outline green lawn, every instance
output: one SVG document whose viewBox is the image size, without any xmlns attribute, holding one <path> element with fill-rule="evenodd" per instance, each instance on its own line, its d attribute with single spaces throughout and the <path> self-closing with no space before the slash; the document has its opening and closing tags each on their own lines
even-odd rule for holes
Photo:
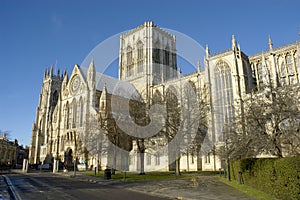
<svg viewBox="0 0 300 200">
<path fill-rule="evenodd" d="M 146 180 L 163 180 L 172 179 L 185 178 L 189 178 L 194 175 L 205 174 L 216 174 L 216 172 L 182 172 L 180 176 L 175 176 L 174 172 L 160 172 L 154 171 L 156 172 L 148 172 L 144 175 L 140 175 L 136 173 L 127 172 L 126 175 L 126 181 Z M 121 171 L 116 171 L 116 175 L 112 175 L 112 179 L 117 180 L 124 180 L 124 173 Z M 84 172 L 84 174 L 91 176 L 95 176 L 95 173 L 94 171 L 87 171 L 89 172 Z M 102 171 L 100 171 L 96 176 L 102 178 L 104 177 L 104 172 Z"/>
<path fill-rule="evenodd" d="M 233 180 L 229 181 L 226 179 L 222 177 L 219 177 L 219 180 L 228 185 L 244 193 L 249 196 L 259 200 L 275 200 L 275 198 L 270 195 L 258 190 L 244 184 L 239 184 L 237 181 Z"/>
<path fill-rule="evenodd" d="M 230 186 L 244 193 L 249 196 L 259 200 L 274 200 L 275 198 L 261 191 L 255 189 L 249 186 L 245 185 L 238 184 L 238 182 L 233 180 L 229 182 L 228 180 L 223 177 L 215 176 L 220 172 L 214 171 L 209 171 L 187 172 L 181 172 L 181 176 L 175 176 L 174 172 L 160 172 L 154 171 L 156 172 L 148 172 L 144 175 L 140 175 L 136 173 L 128 172 L 126 174 L 126 181 L 148 180 L 165 180 L 170 179 L 189 178 L 193 177 L 195 175 L 201 175 L 199 174 L 208 175 L 213 175 L 221 181 Z M 112 179 L 115 180 L 124 180 L 124 173 L 121 171 L 116 171 L 116 175 L 112 175 Z M 91 176 L 95 176 L 95 172 L 93 171 L 88 171 L 86 172 L 81 172 L 84 174 Z M 104 171 L 100 171 L 96 176 L 102 178 L 104 177 Z"/>
</svg>

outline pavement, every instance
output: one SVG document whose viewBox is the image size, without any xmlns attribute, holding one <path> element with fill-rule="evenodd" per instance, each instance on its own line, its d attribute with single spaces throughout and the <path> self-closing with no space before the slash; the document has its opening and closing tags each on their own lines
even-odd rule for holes
<svg viewBox="0 0 300 200">
<path fill-rule="evenodd" d="M 9 192 L 9 188 L 5 180 L 4 176 L 1 175 L 0 178 L 0 200 L 7 200 L 11 199 L 10 196 Z"/>
<path fill-rule="evenodd" d="M 118 187 L 126 189 L 133 191 L 147 194 L 159 197 L 166 197 L 171 199 L 190 200 L 253 200 L 253 198 L 249 197 L 243 193 L 227 185 L 219 180 L 218 177 L 214 176 L 207 175 L 191 176 L 191 178 L 175 179 L 164 180 L 138 181 L 134 181 L 112 180 L 106 180 L 102 178 L 87 176 L 80 173 L 77 173 L 75 177 L 74 177 L 73 172 L 63 173 L 58 173 L 55 175 L 69 176 L 70 178 L 75 178 L 79 180 L 91 182 L 97 184 Z"/>
<path fill-rule="evenodd" d="M 74 172 L 60 172 L 56 173 L 46 172 L 44 173 L 50 173 L 54 176 L 63 176 L 76 179 L 80 181 L 86 181 L 104 186 L 120 188 L 128 190 L 146 194 L 159 197 L 166 197 L 170 199 L 185 200 L 252 200 L 254 199 L 249 197 L 243 193 L 229 186 L 222 182 L 215 176 L 206 175 L 192 176 L 189 178 L 162 180 L 156 180 L 146 181 L 144 180 L 138 181 L 108 180 L 102 178 L 84 175 L 78 171 L 74 177 Z M 1 176 L 0 183 L 1 194 L 0 199 L 10 199 L 8 191 L 8 185 L 5 185 L 5 176 Z M 22 173 L 22 171 L 14 171 L 14 173 Z"/>
</svg>

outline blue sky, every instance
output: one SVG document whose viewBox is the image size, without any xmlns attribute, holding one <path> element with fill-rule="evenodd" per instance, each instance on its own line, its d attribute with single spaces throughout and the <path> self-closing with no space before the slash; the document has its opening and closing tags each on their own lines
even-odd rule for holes
<svg viewBox="0 0 300 200">
<path fill-rule="evenodd" d="M 203 46 L 208 43 L 212 53 L 230 48 L 231 42 L 231 35 L 234 34 L 243 51 L 249 55 L 259 52 L 268 48 L 267 39 L 270 34 L 275 47 L 290 43 L 300 39 L 298 35 L 300 31 L 300 1 L 295 0 L 275 1 L 268 0 L 238 1 L 229 0 L 225 1 L 188 1 L 164 1 L 160 0 L 144 1 L 140 0 L 124 1 L 82 1 L 61 0 L 57 1 L 29 1 L 0 0 L 0 58 L 1 62 L 0 85 L 1 96 L 0 101 L 0 129 L 11 131 L 10 136 L 11 140 L 17 138 L 21 144 L 30 145 L 31 128 L 34 121 L 44 70 L 57 62 L 57 66 L 62 70 L 66 69 L 70 72 L 75 64 L 81 64 L 90 51 L 101 42 L 111 36 L 136 27 L 140 25 L 145 21 L 153 21 L 159 26 L 182 32 L 195 40 Z"/>
</svg>

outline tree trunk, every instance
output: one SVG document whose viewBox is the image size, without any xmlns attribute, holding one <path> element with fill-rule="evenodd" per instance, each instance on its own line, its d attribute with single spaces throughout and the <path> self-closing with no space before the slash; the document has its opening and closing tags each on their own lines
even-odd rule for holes
<svg viewBox="0 0 300 200">
<path fill-rule="evenodd" d="M 189 168 L 189 151 L 187 149 L 187 171 L 189 172 L 190 171 Z"/>
<path fill-rule="evenodd" d="M 227 171 L 228 181 L 231 181 L 230 166 L 230 160 L 228 157 L 227 162 L 227 167 L 228 173 Z"/>
<path fill-rule="evenodd" d="M 180 170 L 180 157 L 176 159 L 175 162 L 175 175 L 177 176 L 181 175 Z"/>
<path fill-rule="evenodd" d="M 144 164 L 145 150 L 144 139 L 140 140 L 137 140 L 137 145 L 140 156 L 140 175 L 144 175 L 145 173 L 144 168 Z"/>
<path fill-rule="evenodd" d="M 200 152 L 201 148 L 202 147 L 197 147 L 197 169 L 198 171 L 202 170 L 202 161 L 201 150 Z"/>
<path fill-rule="evenodd" d="M 144 167 L 144 156 L 145 154 L 144 153 L 140 153 L 140 175 L 144 175 L 145 174 Z"/>
</svg>

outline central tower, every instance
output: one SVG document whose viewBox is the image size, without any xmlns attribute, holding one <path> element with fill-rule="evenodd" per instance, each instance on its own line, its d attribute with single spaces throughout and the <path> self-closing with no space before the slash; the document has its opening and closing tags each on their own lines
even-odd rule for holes
<svg viewBox="0 0 300 200">
<path fill-rule="evenodd" d="M 152 22 L 145 22 L 144 24 L 120 36 L 120 44 L 119 67 L 119 79 L 130 82 L 140 91 L 150 87 L 164 82 L 170 79 L 177 77 L 177 69 L 176 46 L 176 37 L 158 27 Z"/>
</svg>

